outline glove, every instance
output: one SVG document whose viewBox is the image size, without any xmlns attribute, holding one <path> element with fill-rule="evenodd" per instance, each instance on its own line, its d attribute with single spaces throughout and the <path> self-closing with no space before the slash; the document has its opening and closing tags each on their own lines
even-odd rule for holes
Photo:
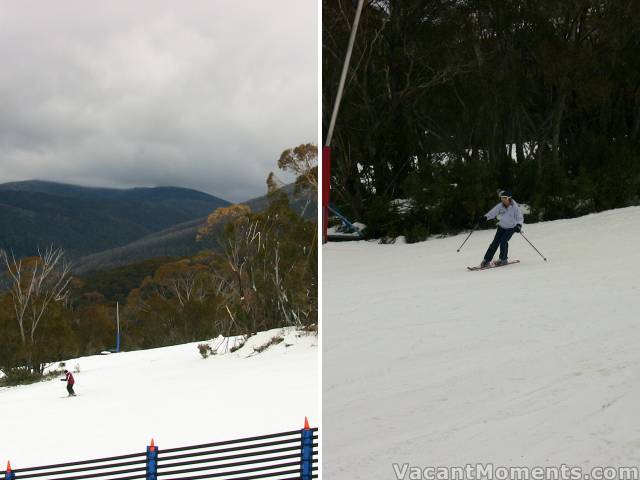
<svg viewBox="0 0 640 480">
<path fill-rule="evenodd" d="M 522 227 L 522 225 L 518 224 L 514 227 L 515 232 L 521 233 Z"/>
</svg>

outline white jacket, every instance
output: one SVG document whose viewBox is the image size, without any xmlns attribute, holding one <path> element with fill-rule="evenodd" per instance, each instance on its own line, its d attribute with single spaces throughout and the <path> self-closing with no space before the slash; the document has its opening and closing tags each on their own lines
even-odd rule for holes
<svg viewBox="0 0 640 480">
<path fill-rule="evenodd" d="M 500 216 L 498 225 L 505 229 L 509 229 L 514 228 L 517 224 L 523 225 L 524 221 L 523 215 L 519 206 L 515 200 L 511 199 L 510 206 L 506 207 L 500 202 L 487 213 L 486 212 L 485 217 L 490 220 Z"/>
</svg>

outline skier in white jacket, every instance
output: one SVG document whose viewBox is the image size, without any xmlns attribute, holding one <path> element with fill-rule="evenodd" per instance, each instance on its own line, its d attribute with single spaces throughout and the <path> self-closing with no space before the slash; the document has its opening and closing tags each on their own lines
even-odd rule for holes
<svg viewBox="0 0 640 480">
<path fill-rule="evenodd" d="M 483 221 L 490 220 L 499 217 L 499 221 L 495 237 L 488 249 L 481 264 L 481 268 L 489 266 L 498 248 L 500 249 L 499 260 L 494 263 L 497 265 L 508 263 L 508 243 L 513 234 L 521 231 L 524 220 L 523 215 L 519 206 L 508 191 L 502 190 L 499 194 L 501 201 L 480 219 Z"/>
</svg>

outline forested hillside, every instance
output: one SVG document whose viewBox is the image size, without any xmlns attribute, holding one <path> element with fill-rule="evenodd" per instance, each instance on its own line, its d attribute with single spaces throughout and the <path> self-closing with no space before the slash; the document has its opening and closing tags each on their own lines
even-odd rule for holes
<svg viewBox="0 0 640 480">
<path fill-rule="evenodd" d="M 0 334 L 4 345 L 0 352 L 0 384 L 16 384 L 40 379 L 48 365 L 61 359 L 92 354 L 115 347 L 117 311 L 120 319 L 121 345 L 124 350 L 144 349 L 209 339 L 220 335 L 249 337 L 258 332 L 286 326 L 314 331 L 317 324 L 317 297 L 318 281 L 317 238 L 318 234 L 314 200 L 317 195 L 317 148 L 313 143 L 283 151 L 278 167 L 295 175 L 294 185 L 281 188 L 273 173 L 267 180 L 268 194 L 252 202 L 210 208 L 206 217 L 183 228 L 175 227 L 175 247 L 186 247 L 186 252 L 146 259 L 103 271 L 79 274 L 73 269 L 74 259 L 68 255 L 64 243 L 47 246 L 34 255 L 21 256 L 0 245 Z M 148 254 L 155 252 L 147 245 L 142 245 Z M 169 200 L 170 194 L 158 200 Z"/>
<path fill-rule="evenodd" d="M 123 245 L 180 223 L 202 217 L 219 207 L 229 205 L 228 201 L 194 190 L 172 187 L 120 189 L 92 188 L 38 181 L 0 184 L 0 248 L 13 252 L 17 257 L 31 255 L 50 245 L 63 246 L 68 257 L 74 258 Z"/>
<path fill-rule="evenodd" d="M 159 257 L 176 257 L 193 255 L 207 246 L 216 248 L 216 245 L 205 245 L 197 240 L 197 232 L 206 222 L 206 216 L 178 224 L 161 231 L 150 234 L 125 245 L 88 255 L 76 260 L 73 267 L 74 273 L 83 274 L 100 270 L 106 270 Z M 293 209 L 308 219 L 315 219 L 317 214 L 317 203 L 315 198 L 311 199 L 295 195 L 295 185 L 285 185 L 280 190 L 288 196 Z M 266 210 L 269 204 L 269 195 L 264 195 L 242 203 L 249 206 L 252 212 L 260 212 Z"/>
<path fill-rule="evenodd" d="M 409 241 L 421 240 L 430 234 L 452 232 L 469 227 L 496 200 L 494 192 L 499 188 L 511 189 L 516 199 L 532 206 L 527 222 L 570 217 L 639 203 L 640 187 L 640 5 L 629 1 L 577 1 L 443 2 L 439 0 L 373 0 L 365 4 L 333 142 L 332 199 L 350 217 L 366 223 L 371 236 L 406 234 Z M 356 3 L 349 0 L 324 0 L 323 5 L 323 123 L 326 131 L 336 92 Z"/>
</svg>

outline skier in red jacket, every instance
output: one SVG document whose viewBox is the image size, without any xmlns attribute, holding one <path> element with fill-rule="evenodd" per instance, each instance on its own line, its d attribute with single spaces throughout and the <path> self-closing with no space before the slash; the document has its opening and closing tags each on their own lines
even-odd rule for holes
<svg viewBox="0 0 640 480">
<path fill-rule="evenodd" d="M 75 381 L 73 376 L 72 373 L 67 370 L 64 370 L 65 376 L 65 378 L 60 380 L 62 381 L 66 381 L 67 382 L 67 386 L 68 396 L 76 396 L 76 395 L 73 388 Z"/>
</svg>

